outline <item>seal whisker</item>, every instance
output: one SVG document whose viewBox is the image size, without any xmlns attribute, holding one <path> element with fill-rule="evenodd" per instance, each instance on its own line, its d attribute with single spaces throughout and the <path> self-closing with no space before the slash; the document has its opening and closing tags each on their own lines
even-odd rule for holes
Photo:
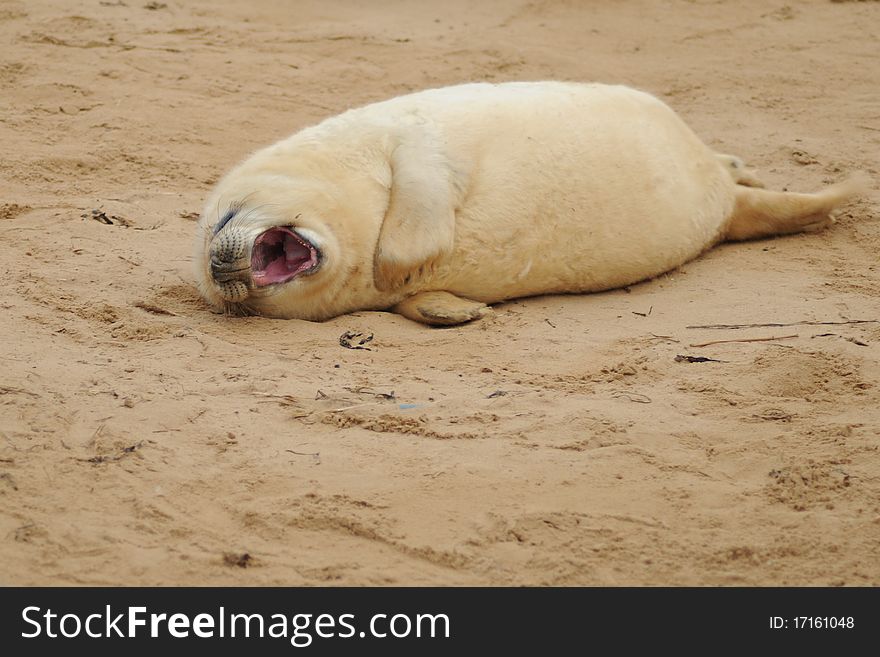
<svg viewBox="0 0 880 657">
<path fill-rule="evenodd" d="M 255 314 L 252 309 L 242 302 L 225 302 L 223 309 L 224 314 L 231 317 L 240 317 L 251 316 Z"/>
<path fill-rule="evenodd" d="M 265 203 L 248 209 L 246 213 L 242 215 L 238 214 L 228 222 L 234 226 L 232 227 L 237 227 L 241 224 L 243 224 L 255 213 L 265 208 L 274 206 L 277 207 L 277 204 Z"/>
</svg>

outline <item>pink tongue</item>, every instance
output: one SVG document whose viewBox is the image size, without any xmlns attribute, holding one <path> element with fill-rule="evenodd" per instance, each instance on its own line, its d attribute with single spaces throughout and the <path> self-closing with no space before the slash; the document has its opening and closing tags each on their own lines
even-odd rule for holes
<svg viewBox="0 0 880 657">
<path fill-rule="evenodd" d="M 265 232 L 256 239 L 252 261 L 252 276 L 256 285 L 263 286 L 286 281 L 292 279 L 298 273 L 309 266 L 312 260 L 312 251 L 296 237 L 288 228 L 275 228 Z"/>
</svg>

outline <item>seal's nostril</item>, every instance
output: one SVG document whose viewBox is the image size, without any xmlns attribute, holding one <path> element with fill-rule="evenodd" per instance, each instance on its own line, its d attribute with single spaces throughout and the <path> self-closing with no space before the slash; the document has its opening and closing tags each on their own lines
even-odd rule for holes
<svg viewBox="0 0 880 657">
<path fill-rule="evenodd" d="M 212 255 L 210 259 L 210 268 L 211 274 L 215 281 L 219 283 L 223 283 L 235 280 L 244 281 L 249 280 L 250 263 L 240 260 L 225 260 L 220 258 L 216 255 Z"/>
</svg>

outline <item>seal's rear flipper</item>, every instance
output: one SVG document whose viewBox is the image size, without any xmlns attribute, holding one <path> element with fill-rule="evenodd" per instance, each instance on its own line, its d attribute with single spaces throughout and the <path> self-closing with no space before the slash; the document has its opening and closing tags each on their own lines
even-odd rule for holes
<svg viewBox="0 0 880 657">
<path fill-rule="evenodd" d="M 868 187 L 867 177 L 859 175 L 813 194 L 778 192 L 740 186 L 736 190 L 736 204 L 724 235 L 726 240 L 743 240 L 822 229 L 834 222 L 831 213 L 834 209 L 866 191 Z"/>
<path fill-rule="evenodd" d="M 459 324 L 481 318 L 492 312 L 491 308 L 482 303 L 459 297 L 444 291 L 422 292 L 409 297 L 393 307 L 393 311 L 415 321 L 431 325 L 442 326 L 447 326 Z"/>
<path fill-rule="evenodd" d="M 735 156 L 727 154 L 716 153 L 716 157 L 724 166 L 733 179 L 736 184 L 750 187 L 765 188 L 764 184 L 758 177 L 756 172 L 752 169 L 747 168 L 742 160 Z"/>
</svg>

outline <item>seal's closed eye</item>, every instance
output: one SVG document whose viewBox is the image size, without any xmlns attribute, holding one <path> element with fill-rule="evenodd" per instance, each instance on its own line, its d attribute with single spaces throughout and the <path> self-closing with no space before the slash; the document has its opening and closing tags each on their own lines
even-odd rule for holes
<svg viewBox="0 0 880 657">
<path fill-rule="evenodd" d="M 236 209 L 231 207 L 215 226 L 213 233 L 215 236 L 235 215 Z"/>
</svg>

